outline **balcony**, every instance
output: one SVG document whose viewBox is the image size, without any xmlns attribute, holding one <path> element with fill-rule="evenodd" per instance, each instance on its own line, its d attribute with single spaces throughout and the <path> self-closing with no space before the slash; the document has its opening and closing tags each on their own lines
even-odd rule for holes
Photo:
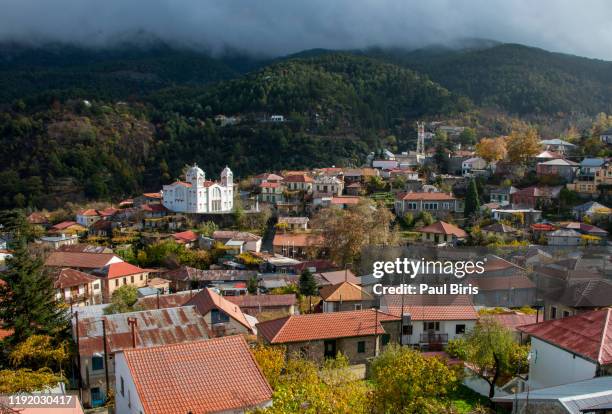
<svg viewBox="0 0 612 414">
<path fill-rule="evenodd" d="M 448 342 L 448 334 L 444 333 L 421 333 L 420 336 L 420 343 L 423 344 L 444 344 Z"/>
</svg>

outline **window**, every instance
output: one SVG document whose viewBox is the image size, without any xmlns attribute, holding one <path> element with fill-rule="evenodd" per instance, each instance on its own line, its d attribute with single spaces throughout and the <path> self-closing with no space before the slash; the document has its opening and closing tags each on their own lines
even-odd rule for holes
<svg viewBox="0 0 612 414">
<path fill-rule="evenodd" d="M 120 393 L 124 398 L 125 394 L 125 389 L 124 378 L 122 377 L 120 377 Z"/>
<path fill-rule="evenodd" d="M 563 317 L 566 318 L 564 317 L 568 317 L 570 316 L 570 312 L 568 311 L 563 311 Z"/>
<path fill-rule="evenodd" d="M 115 279 L 114 283 L 115 281 L 115 287 L 118 287 L 119 283 L 118 279 Z"/>
<path fill-rule="evenodd" d="M 124 285 L 127 284 L 127 278 L 124 277 L 123 279 L 123 283 Z"/>
<path fill-rule="evenodd" d="M 104 360 L 102 356 L 93 356 L 92 359 L 92 370 L 94 370 L 95 371 L 104 369 Z"/>
<path fill-rule="evenodd" d="M 131 278 L 131 282 L 133 285 L 134 281 L 134 276 L 129 277 Z"/>
<path fill-rule="evenodd" d="M 551 313 L 550 318 L 552 319 L 556 319 L 557 317 L 557 308 L 553 306 L 551 306 Z"/>
<path fill-rule="evenodd" d="M 388 334 L 383 334 L 382 337 L 382 344 L 383 346 L 388 344 L 390 341 L 390 335 Z"/>
<path fill-rule="evenodd" d="M 439 331 L 440 327 L 440 322 L 424 322 L 424 330 L 427 331 Z"/>
<path fill-rule="evenodd" d="M 464 334 L 466 330 L 466 328 L 465 324 L 457 324 L 455 328 L 455 334 Z"/>
<path fill-rule="evenodd" d="M 359 341 L 357 344 L 357 352 L 360 353 L 365 353 L 366 348 L 366 344 L 365 341 Z"/>
<path fill-rule="evenodd" d="M 144 280 L 143 279 L 143 275 L 141 273 L 140 277 L 140 281 Z"/>
<path fill-rule="evenodd" d="M 402 328 L 402 335 L 412 335 L 413 333 L 413 326 L 411 325 L 403 325 Z"/>
<path fill-rule="evenodd" d="M 362 310 L 362 304 L 355 304 L 354 306 L 354 310 Z"/>
<path fill-rule="evenodd" d="M 217 309 L 213 309 L 212 311 L 211 309 L 211 318 L 212 324 L 223 323 L 229 322 L 229 315 L 228 315 L 224 312 Z"/>
</svg>

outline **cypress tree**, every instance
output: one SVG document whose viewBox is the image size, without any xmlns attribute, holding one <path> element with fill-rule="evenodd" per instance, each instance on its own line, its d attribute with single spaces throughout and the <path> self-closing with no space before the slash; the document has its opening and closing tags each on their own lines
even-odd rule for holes
<svg viewBox="0 0 612 414">
<path fill-rule="evenodd" d="M 41 259 L 31 255 L 27 247 L 28 225 L 22 213 L 13 214 L 7 226 L 14 237 L 10 245 L 13 257 L 7 258 L 7 269 L 0 277 L 4 283 L 0 283 L 0 318 L 3 328 L 12 330 L 13 334 L 7 339 L 10 344 L 15 344 L 21 342 L 33 334 L 45 334 L 54 337 L 63 332 L 67 329 L 67 317 L 55 298 L 52 278 L 43 268 L 43 263 Z"/>
<path fill-rule="evenodd" d="M 474 179 L 471 179 L 469 184 L 465 202 L 464 217 L 468 218 L 479 211 L 480 207 L 480 203 L 478 191 L 476 183 Z"/>
</svg>

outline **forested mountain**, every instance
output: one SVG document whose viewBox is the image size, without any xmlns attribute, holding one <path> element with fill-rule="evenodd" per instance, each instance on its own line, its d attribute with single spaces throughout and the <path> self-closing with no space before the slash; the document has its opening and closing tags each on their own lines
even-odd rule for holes
<svg viewBox="0 0 612 414">
<path fill-rule="evenodd" d="M 483 43 L 482 47 L 459 49 L 435 47 L 411 51 L 405 51 L 397 49 L 373 49 L 365 52 L 367 55 L 402 65 L 424 74 L 453 92 L 467 96 L 479 105 L 499 107 L 503 110 L 521 115 L 532 114 L 541 115 L 576 112 L 591 114 L 602 112 L 612 112 L 612 62 L 584 58 L 565 54 L 553 53 L 541 49 L 514 44 L 501 44 L 490 46 Z"/>
<path fill-rule="evenodd" d="M 226 165 L 230 165 L 238 177 L 268 170 L 329 165 L 360 165 L 368 153 L 379 148 L 381 140 L 391 131 L 406 137 L 411 135 L 415 120 L 422 117 L 448 116 L 460 113 L 470 107 L 469 102 L 410 70 L 364 57 L 341 54 L 329 54 L 320 57 L 279 62 L 237 79 L 224 81 L 208 86 L 182 84 L 162 89 L 152 88 L 139 99 L 120 102 L 101 98 L 93 99 L 83 91 L 69 89 L 55 97 L 45 106 L 46 101 L 33 98 L 32 103 L 17 101 L 0 114 L 1 206 L 20 205 L 56 205 L 68 199 L 97 198 L 121 198 L 145 189 L 154 190 L 178 175 L 185 163 L 199 162 L 213 178 Z M 238 115 L 242 121 L 237 125 L 222 127 L 213 121 L 216 114 Z M 265 121 L 272 112 L 286 115 L 287 123 L 275 124 Z"/>
<path fill-rule="evenodd" d="M 409 52 L 385 49 L 344 52 L 309 50 L 285 58 L 263 59 L 236 53 L 212 57 L 203 53 L 157 45 L 145 48 L 128 46 L 113 49 L 87 50 L 58 44 L 36 49 L 12 45 L 0 46 L 0 208 L 16 205 L 57 206 L 68 200 L 117 199 L 146 190 L 154 190 L 179 175 L 184 164 L 198 161 L 213 179 L 225 165 L 230 165 L 238 177 L 269 170 L 333 165 L 360 165 L 368 153 L 387 145 L 388 136 L 401 151 L 414 146 L 416 120 L 454 119 L 477 128 L 483 134 L 505 134 L 512 114 L 539 115 L 539 122 L 568 111 L 591 113 L 611 111 L 611 63 L 556 54 L 521 46 L 475 42 L 465 49 L 438 47 Z M 239 117 L 238 125 L 222 126 L 213 119 L 218 114 Z M 274 124 L 266 121 L 271 114 L 285 115 L 287 122 Z M 498 110 L 481 109 L 495 105 Z"/>
<path fill-rule="evenodd" d="M 92 99 L 136 99 L 159 89 L 176 85 L 202 85 L 239 76 L 264 64 L 265 60 L 236 53 L 216 57 L 212 57 L 205 53 L 184 49 L 176 49 L 160 43 L 149 46 L 125 45 L 110 49 L 88 49 L 61 44 L 54 44 L 37 47 L 30 47 L 12 44 L 0 44 L 0 103 L 17 99 L 30 100 L 37 98 L 54 97 L 68 98 L 77 96 Z"/>
</svg>

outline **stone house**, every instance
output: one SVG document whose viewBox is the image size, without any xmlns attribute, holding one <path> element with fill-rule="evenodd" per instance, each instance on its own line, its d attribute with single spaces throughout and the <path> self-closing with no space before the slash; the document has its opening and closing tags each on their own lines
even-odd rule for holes
<svg viewBox="0 0 612 414">
<path fill-rule="evenodd" d="M 293 315 L 278 319 L 257 323 L 258 337 L 262 342 L 272 345 L 281 345 L 286 347 L 288 355 L 299 355 L 317 362 L 322 362 L 326 358 L 333 358 L 340 352 L 348 358 L 350 364 L 359 364 L 366 363 L 368 359 L 377 356 L 384 347 L 397 337 L 399 330 L 399 317 L 375 310 L 355 311 Z"/>
</svg>

